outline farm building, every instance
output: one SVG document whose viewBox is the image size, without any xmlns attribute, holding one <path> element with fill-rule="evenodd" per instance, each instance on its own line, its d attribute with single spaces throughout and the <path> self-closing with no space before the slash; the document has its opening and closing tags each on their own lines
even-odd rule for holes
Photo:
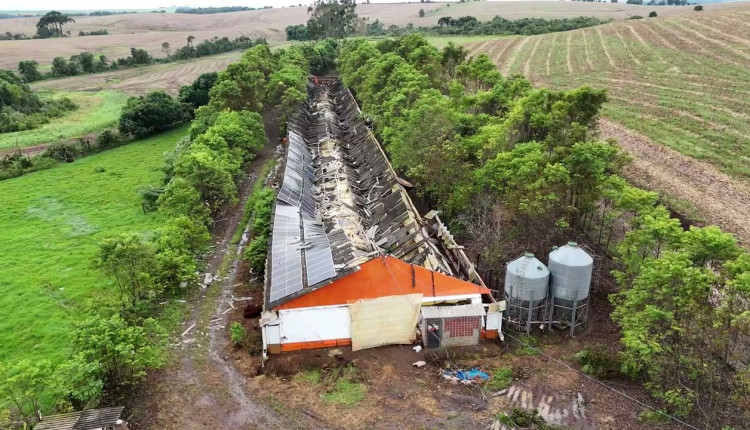
<svg viewBox="0 0 750 430">
<path fill-rule="evenodd" d="M 367 126 L 351 93 L 336 80 L 314 80 L 307 103 L 289 123 L 284 175 L 274 207 L 271 246 L 267 262 L 264 311 L 261 317 L 264 355 L 296 350 L 336 346 L 350 346 L 355 350 L 390 344 L 410 344 L 421 334 L 424 345 L 432 347 L 476 344 L 481 337 L 498 337 L 503 303 L 496 303 L 469 260 L 434 211 L 421 217 L 402 185 L 407 183 L 396 175 L 379 144 Z"/>
</svg>

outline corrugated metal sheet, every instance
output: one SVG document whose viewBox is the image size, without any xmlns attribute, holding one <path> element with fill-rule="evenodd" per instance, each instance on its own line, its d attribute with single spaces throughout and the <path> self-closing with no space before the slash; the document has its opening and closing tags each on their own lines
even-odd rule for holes
<svg viewBox="0 0 750 430">
<path fill-rule="evenodd" d="M 117 422 L 120 418 L 124 407 L 112 407 L 110 408 L 96 409 L 76 412 L 45 417 L 35 426 L 35 430 L 94 430 L 109 427 L 114 427 L 119 426 Z"/>
<path fill-rule="evenodd" d="M 409 295 L 391 296 L 365 300 L 359 300 L 349 306 L 349 310 L 351 318 L 351 334 L 353 351 L 391 344 L 410 344 L 416 337 L 415 333 L 423 294 L 407 294 Z"/>
<path fill-rule="evenodd" d="M 444 306 L 426 306 L 421 308 L 422 316 L 427 319 L 436 319 L 449 318 L 473 316 L 483 316 L 486 314 L 484 308 L 481 304 L 466 304 L 468 305 Z"/>
</svg>

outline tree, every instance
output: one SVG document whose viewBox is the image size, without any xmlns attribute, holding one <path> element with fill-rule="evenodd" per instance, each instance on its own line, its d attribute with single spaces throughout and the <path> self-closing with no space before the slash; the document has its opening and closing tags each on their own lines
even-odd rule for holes
<svg viewBox="0 0 750 430">
<path fill-rule="evenodd" d="M 40 18 L 36 25 L 37 29 L 37 36 L 41 38 L 51 37 L 55 36 L 59 37 L 63 37 L 63 33 L 62 26 L 70 22 L 75 22 L 75 20 L 68 15 L 57 11 L 50 11 Z"/>
<path fill-rule="evenodd" d="M 166 53 L 167 57 L 170 57 L 171 53 L 171 51 L 170 44 L 167 42 L 163 42 L 161 46 L 161 50 Z"/>
<path fill-rule="evenodd" d="M 424 9 L 420 9 L 419 12 L 419 17 L 423 17 L 425 16 L 425 12 Z"/>
<path fill-rule="evenodd" d="M 210 210 L 201 199 L 201 196 L 197 189 L 184 178 L 180 177 L 174 177 L 168 184 L 157 200 L 160 211 L 171 217 L 176 217 L 185 216 L 197 223 L 207 224 L 210 218 Z"/>
<path fill-rule="evenodd" d="M 181 87 L 178 98 L 182 103 L 190 105 L 191 109 L 197 109 L 197 108 L 208 104 L 210 100 L 209 93 L 218 78 L 218 72 L 210 72 L 202 74 L 194 80 L 192 84 Z"/>
<path fill-rule="evenodd" d="M 187 38 L 187 46 L 192 47 L 193 47 L 193 42 L 195 38 L 194 36 L 190 35 Z"/>
<path fill-rule="evenodd" d="M 696 11 L 703 11 L 703 5 L 696 5 L 693 10 Z"/>
<path fill-rule="evenodd" d="M 144 319 L 140 326 L 129 324 L 118 315 L 109 317 L 91 317 L 78 324 L 74 333 L 72 344 L 74 350 L 78 352 L 82 361 L 97 364 L 96 368 L 92 369 L 95 376 L 101 380 L 108 391 L 116 391 L 140 382 L 146 375 L 146 370 L 159 367 L 165 363 L 161 347 L 165 338 L 165 333 L 152 318 Z"/>
<path fill-rule="evenodd" d="M 176 175 L 182 177 L 199 192 L 201 201 L 205 202 L 212 213 L 216 212 L 223 204 L 234 201 L 236 197 L 236 188 L 233 178 L 239 171 L 239 162 L 228 153 L 228 146 L 225 140 L 216 134 L 205 134 L 200 136 L 191 146 L 189 151 L 178 159 L 174 168 Z"/>
<path fill-rule="evenodd" d="M 181 105 L 168 94 L 160 90 L 149 92 L 146 96 L 130 97 L 123 108 L 119 123 L 119 129 L 121 133 L 140 138 L 168 129 L 185 119 L 185 115 Z"/>
<path fill-rule="evenodd" d="M 648 16 L 650 18 L 657 17 L 657 12 L 655 11 L 651 11 Z"/>
<path fill-rule="evenodd" d="M 241 111 L 223 111 L 218 114 L 213 124 L 206 132 L 206 134 L 216 134 L 225 140 L 230 150 L 235 152 L 245 161 L 251 160 L 265 145 L 267 141 L 261 116 L 257 112 Z"/>
<path fill-rule="evenodd" d="M 135 309 L 142 300 L 156 297 L 160 294 L 163 287 L 155 282 L 157 266 L 156 252 L 152 244 L 139 234 L 122 234 L 121 235 L 103 240 L 99 245 L 99 250 L 94 265 L 104 273 L 118 288 L 123 307 Z"/>
<path fill-rule="evenodd" d="M 148 52 L 142 49 L 130 47 L 131 57 L 130 57 L 132 64 L 136 65 L 141 64 L 150 64 L 152 61 L 152 59 Z"/>
<path fill-rule="evenodd" d="M 53 381 L 53 367 L 49 360 L 40 360 L 32 362 L 28 360 L 22 360 L 6 368 L 0 365 L 0 403 L 12 405 L 28 426 L 33 426 L 36 422 L 37 412 L 46 412 L 41 410 L 41 402 L 42 396 L 50 391 L 54 392 Z"/>
<path fill-rule="evenodd" d="M 42 75 L 38 70 L 38 63 L 33 60 L 25 60 L 19 62 L 18 70 L 25 82 L 33 82 L 42 79 Z"/>
<path fill-rule="evenodd" d="M 286 27 L 285 31 L 287 40 L 292 40 L 305 41 L 309 40 L 308 27 L 304 24 L 297 25 L 291 25 Z"/>
<path fill-rule="evenodd" d="M 355 12 L 356 4 L 356 0 L 316 0 L 314 4 L 311 17 L 307 23 L 309 37 L 312 39 L 322 39 L 327 38 L 342 39 L 353 34 L 354 30 L 354 24 L 357 17 Z"/>
</svg>

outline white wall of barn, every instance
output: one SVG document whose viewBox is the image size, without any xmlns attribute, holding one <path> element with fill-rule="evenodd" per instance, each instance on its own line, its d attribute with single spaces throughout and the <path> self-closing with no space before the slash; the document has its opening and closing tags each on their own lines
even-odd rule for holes
<svg viewBox="0 0 750 430">
<path fill-rule="evenodd" d="M 335 306 L 315 307 L 284 310 L 279 311 L 281 343 L 310 342 L 337 339 L 347 339 L 351 337 L 349 309 L 347 305 Z"/>
</svg>

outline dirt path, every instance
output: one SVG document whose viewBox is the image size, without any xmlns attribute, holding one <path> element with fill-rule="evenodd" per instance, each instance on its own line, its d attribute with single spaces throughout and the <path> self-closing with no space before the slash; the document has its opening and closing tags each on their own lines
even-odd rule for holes
<svg viewBox="0 0 750 430">
<path fill-rule="evenodd" d="M 217 216 L 219 220 L 213 232 L 215 247 L 207 259 L 205 272 L 214 276 L 214 281 L 206 288 L 202 288 L 191 301 L 191 309 L 178 334 L 179 340 L 172 352 L 172 361 L 166 368 L 152 375 L 134 400 L 130 421 L 134 429 L 245 429 L 250 428 L 281 429 L 290 427 L 285 418 L 256 399 L 246 388 L 247 378 L 237 370 L 228 357 L 231 348 L 227 333 L 228 319 L 234 306 L 234 291 L 240 278 L 240 259 L 247 240 L 245 234 L 239 244 L 231 244 L 237 230 L 246 228 L 241 223 L 245 204 L 259 178 L 256 173 L 269 158 L 274 157 L 275 145 L 271 144 L 246 168 L 247 177 L 240 185 L 239 202 L 227 208 Z"/>
<path fill-rule="evenodd" d="M 750 215 L 747 209 L 750 205 L 750 184 L 731 177 L 705 162 L 688 157 L 674 150 L 655 143 L 644 136 L 628 130 L 607 120 L 600 120 L 600 131 L 603 138 L 611 137 L 618 140 L 622 148 L 633 157 L 633 162 L 626 170 L 626 175 L 632 180 L 650 189 L 662 192 L 674 198 L 691 203 L 705 221 L 735 234 L 741 243 L 750 245 Z"/>
</svg>

